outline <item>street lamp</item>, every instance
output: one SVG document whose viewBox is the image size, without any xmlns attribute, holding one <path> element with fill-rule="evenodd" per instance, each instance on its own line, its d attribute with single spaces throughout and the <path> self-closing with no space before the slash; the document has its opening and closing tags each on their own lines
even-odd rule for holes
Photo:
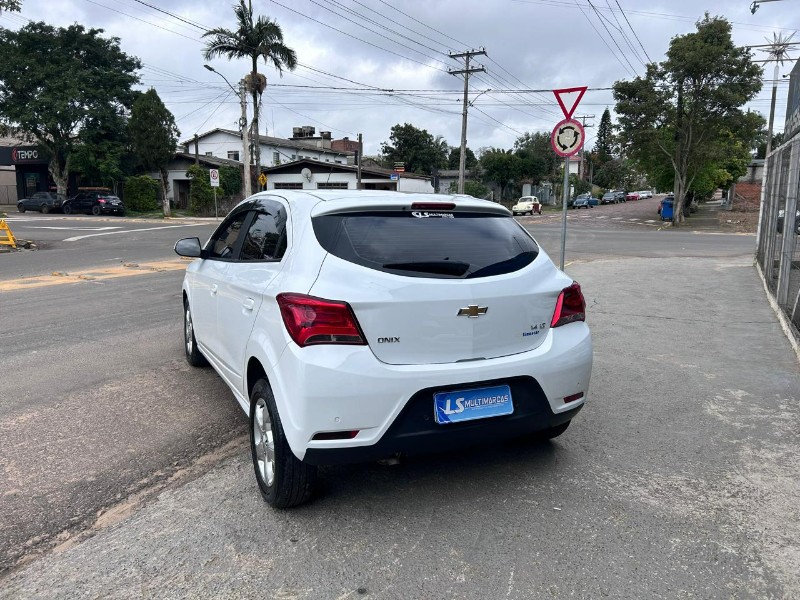
<svg viewBox="0 0 800 600">
<path fill-rule="evenodd" d="M 239 92 L 235 89 L 223 74 L 216 70 L 211 65 L 203 64 L 205 69 L 220 76 L 237 96 L 240 100 L 242 115 L 239 120 L 239 124 L 242 136 L 243 189 L 245 198 L 252 194 L 250 167 L 250 162 L 249 139 L 247 125 L 246 95 L 244 88 L 244 81 L 240 82 L 240 87 Z"/>
</svg>

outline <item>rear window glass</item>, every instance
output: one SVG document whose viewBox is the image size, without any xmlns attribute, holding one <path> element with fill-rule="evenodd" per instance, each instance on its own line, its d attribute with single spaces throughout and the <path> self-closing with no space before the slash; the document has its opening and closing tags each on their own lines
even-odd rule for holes
<svg viewBox="0 0 800 600">
<path fill-rule="evenodd" d="M 481 213 L 397 212 L 382 211 L 323 215 L 313 219 L 314 232 L 322 247 L 339 258 L 370 268 L 395 274 L 414 277 L 463 279 L 492 276 L 516 271 L 531 263 L 539 253 L 538 246 L 522 227 L 511 217 Z"/>
</svg>

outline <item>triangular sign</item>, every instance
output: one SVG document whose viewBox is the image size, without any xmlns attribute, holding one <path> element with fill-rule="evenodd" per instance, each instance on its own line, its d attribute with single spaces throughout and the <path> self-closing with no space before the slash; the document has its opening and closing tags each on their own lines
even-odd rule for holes
<svg viewBox="0 0 800 600">
<path fill-rule="evenodd" d="M 587 88 L 585 85 L 584 87 L 580 87 L 552 90 L 566 119 L 570 119 L 575 111 Z M 567 110 L 567 102 L 572 107 Z M 563 100 L 562 96 L 567 96 Z"/>
</svg>

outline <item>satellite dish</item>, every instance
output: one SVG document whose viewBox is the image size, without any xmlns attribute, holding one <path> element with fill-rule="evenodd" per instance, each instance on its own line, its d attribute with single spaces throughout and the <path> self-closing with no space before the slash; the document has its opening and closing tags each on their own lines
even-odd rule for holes
<svg viewBox="0 0 800 600">
<path fill-rule="evenodd" d="M 307 168 L 303 168 L 301 171 L 301 175 L 308 181 L 309 181 L 310 183 L 312 174 L 311 170 Z"/>
</svg>

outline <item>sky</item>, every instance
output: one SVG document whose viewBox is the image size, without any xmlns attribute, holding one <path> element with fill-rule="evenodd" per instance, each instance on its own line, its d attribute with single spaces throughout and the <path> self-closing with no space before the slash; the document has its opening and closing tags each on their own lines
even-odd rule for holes
<svg viewBox="0 0 800 600">
<path fill-rule="evenodd" d="M 732 21 L 734 43 L 741 45 L 766 44 L 776 33 L 787 35 L 800 28 L 800 0 L 764 1 L 752 15 L 749 0 L 402 0 L 253 0 L 254 13 L 270 17 L 282 27 L 285 44 L 296 51 L 299 66 L 281 76 L 273 67 L 259 63 L 269 82 L 263 97 L 261 134 L 290 138 L 293 126 L 310 125 L 321 131 L 331 131 L 334 139 L 364 135 L 365 155 L 376 155 L 396 124 L 410 123 L 460 146 L 464 77 L 447 72 L 464 68 L 464 61 L 449 54 L 484 49 L 487 54 L 472 57 L 470 67 L 483 66 L 487 71 L 471 75 L 467 144 L 473 151 L 488 147 L 510 148 L 524 132 L 550 131 L 563 116 L 550 89 L 589 86 L 575 114 L 587 116 L 587 147 L 591 147 L 603 110 L 615 106 L 610 88 L 614 82 L 643 74 L 646 62 L 663 60 L 672 37 L 695 31 L 695 23 L 706 11 Z M 14 30 L 34 20 L 62 27 L 78 22 L 119 38 L 121 50 L 142 60 L 141 89 L 154 88 L 176 118 L 182 141 L 217 127 L 236 129 L 241 110 L 239 100 L 219 75 L 204 69 L 202 33 L 212 27 L 236 28 L 232 0 L 23 0 L 22 13 L 0 13 L 0 26 Z M 779 67 L 775 131 L 783 130 L 789 74 L 793 61 Z M 248 61 L 217 58 L 209 63 L 235 86 L 249 68 Z M 764 87 L 749 107 L 768 116 L 775 63 L 765 67 Z M 767 56 L 754 49 L 757 60 Z M 789 56 L 798 59 L 799 46 Z"/>
</svg>

